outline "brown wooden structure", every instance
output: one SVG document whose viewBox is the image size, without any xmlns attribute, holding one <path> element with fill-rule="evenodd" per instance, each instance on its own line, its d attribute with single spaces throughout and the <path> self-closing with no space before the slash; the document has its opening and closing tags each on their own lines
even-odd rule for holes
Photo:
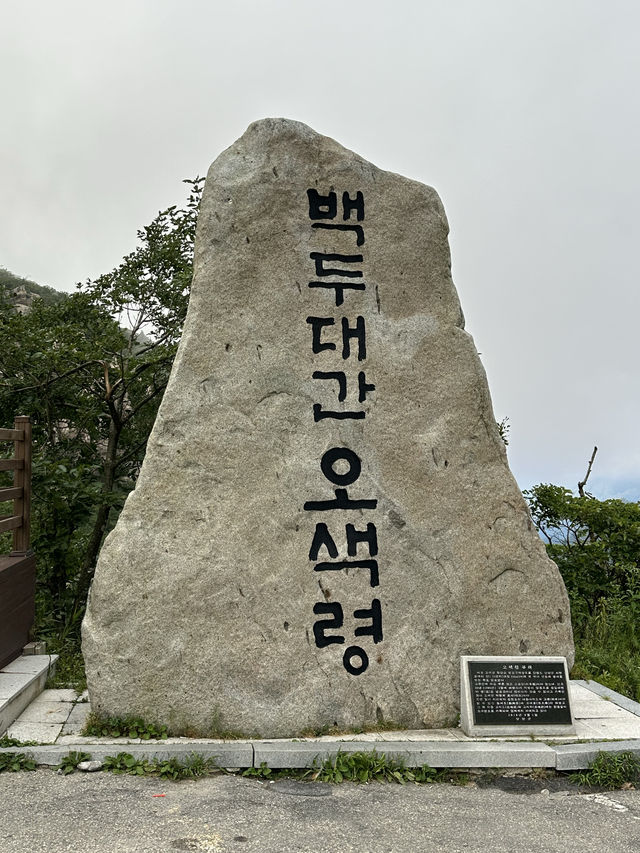
<svg viewBox="0 0 640 853">
<path fill-rule="evenodd" d="M 28 416 L 20 416 L 15 418 L 14 429 L 0 429 L 0 442 L 14 442 L 13 459 L 0 458 L 0 471 L 13 471 L 13 486 L 0 487 L 0 512 L 9 502 L 13 502 L 13 511 L 10 515 L 0 514 L 0 533 L 13 532 L 13 549 L 8 556 L 0 556 L 0 668 L 19 656 L 23 648 L 28 642 L 35 615 L 35 556 L 30 549 L 31 452 L 31 422 Z"/>
</svg>

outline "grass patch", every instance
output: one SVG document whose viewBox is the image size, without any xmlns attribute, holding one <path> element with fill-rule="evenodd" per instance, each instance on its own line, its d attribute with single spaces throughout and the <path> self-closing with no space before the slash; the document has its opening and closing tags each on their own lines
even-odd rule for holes
<svg viewBox="0 0 640 853">
<path fill-rule="evenodd" d="M 241 773 L 243 777 L 273 780 L 286 777 L 337 784 L 344 782 L 353 782 L 363 784 L 374 782 L 388 782 L 401 784 L 412 783 L 427 783 L 445 780 L 440 773 L 428 765 L 409 769 L 402 760 L 390 758 L 374 750 L 369 752 L 339 752 L 334 756 L 326 759 L 319 765 L 310 768 L 297 770 L 269 768 L 264 762 L 258 767 L 248 768 Z"/>
<path fill-rule="evenodd" d="M 581 613 L 574 606 L 574 635 L 576 650 L 576 659 L 570 677 L 580 679 L 593 680 L 636 701 L 640 701 L 640 633 L 637 629 L 640 607 L 635 599 L 620 596 L 601 599 L 594 613 Z"/>
<path fill-rule="evenodd" d="M 151 740 L 164 740 L 170 735 L 166 726 L 145 721 L 140 718 L 131 716 L 123 717 L 110 717 L 91 712 L 81 734 L 86 736 Z"/>
<path fill-rule="evenodd" d="M 147 721 L 141 718 L 132 716 L 106 716 L 92 711 L 88 717 L 82 733 L 86 736 L 151 740 L 163 740 L 170 736 L 181 736 L 193 738 L 212 738 L 228 740 L 234 740 L 250 738 L 260 739 L 260 735 L 256 733 L 250 734 L 226 728 L 221 723 L 218 714 L 214 713 L 210 724 L 204 731 L 190 726 L 169 727 L 163 724 Z"/>
<path fill-rule="evenodd" d="M 628 784 L 635 784 L 640 782 L 640 760 L 631 752 L 606 752 L 600 751 L 587 771 L 578 772 L 570 774 L 571 781 L 582 786 L 616 789 Z"/>
<path fill-rule="evenodd" d="M 47 680 L 46 689 L 56 688 L 75 689 L 77 693 L 82 693 L 87 687 L 84 660 L 81 652 L 79 640 L 68 640 L 62 643 L 54 637 L 46 638 L 48 653 L 59 655 L 54 675 Z"/>
</svg>

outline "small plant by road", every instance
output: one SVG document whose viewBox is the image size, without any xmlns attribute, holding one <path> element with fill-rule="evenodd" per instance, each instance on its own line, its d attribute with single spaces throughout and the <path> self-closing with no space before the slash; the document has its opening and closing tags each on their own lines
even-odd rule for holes
<svg viewBox="0 0 640 853">
<path fill-rule="evenodd" d="M 91 760 L 91 756 L 89 753 L 76 751 L 72 751 L 62 758 L 58 768 L 62 775 L 68 775 L 76 770 L 78 764 L 82 762 Z"/>
<path fill-rule="evenodd" d="M 401 784 L 412 783 L 425 783 L 440 781 L 441 774 L 433 768 L 427 765 L 409 769 L 402 760 L 394 759 L 374 750 L 369 752 L 339 752 L 334 756 L 326 759 L 319 765 L 311 768 L 295 770 L 291 769 L 273 770 L 263 762 L 260 766 L 247 769 L 241 774 L 246 777 L 272 780 L 287 777 L 338 784 L 344 782 L 352 782 L 364 784 L 371 782 L 389 782 Z"/>
<path fill-rule="evenodd" d="M 220 772 L 220 768 L 211 759 L 195 754 L 190 755 L 182 762 L 174 757 L 162 760 L 155 759 L 151 760 L 137 759 L 129 753 L 122 752 L 114 756 L 109 756 L 104 759 L 103 769 L 117 774 L 137 775 L 141 776 L 148 775 L 175 781 L 198 778 Z"/>
<path fill-rule="evenodd" d="M 4 753 L 0 755 L 0 773 L 5 771 L 12 772 L 27 770 L 31 771 L 36 769 L 36 762 L 28 756 L 22 753 Z"/>
<path fill-rule="evenodd" d="M 640 782 L 640 759 L 633 753 L 629 751 L 615 752 L 608 752 L 600 751 L 590 766 L 588 770 L 571 774 L 570 779 L 575 783 L 585 786 L 612 789 L 620 788 L 626 785 L 633 785 Z"/>
</svg>

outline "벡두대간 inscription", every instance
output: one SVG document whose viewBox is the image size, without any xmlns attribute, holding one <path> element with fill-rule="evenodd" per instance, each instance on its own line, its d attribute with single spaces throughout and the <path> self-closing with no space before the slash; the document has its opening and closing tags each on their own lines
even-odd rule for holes
<svg viewBox="0 0 640 853">
<path fill-rule="evenodd" d="M 338 517 L 332 530 L 324 520 L 316 522 L 309 553 L 314 572 L 364 570 L 371 588 L 379 587 L 377 528 L 373 522 L 366 522 L 366 529 L 356 529 L 354 524 L 341 522 Z M 377 498 L 358 499 L 350 496 L 347 487 L 357 482 L 362 468 L 361 459 L 352 448 L 334 447 L 325 452 L 320 461 L 321 472 L 334 487 L 334 497 L 305 501 L 303 510 L 311 512 L 330 512 L 344 510 L 377 510 Z M 311 347 L 314 355 L 339 351 L 341 360 L 331 367 L 351 367 L 340 362 L 365 362 L 367 357 L 365 318 L 358 314 L 354 319 L 342 315 L 338 324 L 335 316 L 307 316 L 306 321 L 311 331 Z M 349 292 L 366 291 L 362 268 L 364 254 L 346 254 L 311 251 L 310 255 L 316 279 L 308 282 L 309 289 L 330 292 L 336 307 L 342 306 Z M 338 217 L 338 195 L 334 190 L 323 196 L 314 189 L 307 189 L 308 213 L 313 229 L 332 230 L 352 233 L 356 248 L 365 245 L 364 227 L 359 224 L 365 217 L 364 195 L 360 190 L 352 197 L 346 190 L 341 197 L 342 221 L 335 221 Z M 364 370 L 351 369 L 313 370 L 312 379 L 337 383 L 337 403 L 346 403 L 348 399 L 363 404 L 376 386 L 368 380 Z M 313 613 L 317 618 L 313 626 L 314 641 L 318 648 L 348 643 L 345 634 L 340 632 L 344 625 L 344 610 L 339 602 L 320 601 L 313 606 Z M 383 640 L 381 600 L 377 597 L 353 611 L 353 619 L 365 623 L 354 628 L 354 638 L 369 638 L 375 645 Z M 363 420 L 366 416 L 365 409 L 353 407 L 324 409 L 320 403 L 313 403 L 313 418 L 315 423 L 337 420 Z M 342 659 L 345 670 L 352 675 L 364 674 L 370 664 L 367 649 L 354 643 L 345 648 Z M 335 536 L 344 529 L 348 556 L 356 559 L 340 560 Z M 339 328 L 338 344 L 330 338 L 332 327 Z M 322 549 L 330 559 L 320 559 Z M 335 469 L 338 464 L 342 473 Z"/>
</svg>

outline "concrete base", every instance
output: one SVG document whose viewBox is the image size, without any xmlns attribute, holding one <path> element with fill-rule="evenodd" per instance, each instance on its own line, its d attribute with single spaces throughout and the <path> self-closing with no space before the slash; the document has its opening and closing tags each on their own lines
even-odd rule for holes
<svg viewBox="0 0 640 853">
<path fill-rule="evenodd" d="M 614 694 L 595 682 L 570 682 L 570 689 L 577 734 L 570 738 L 524 739 L 467 737 L 460 728 L 351 734 L 301 739 L 246 740 L 228 741 L 209 739 L 171 738 L 161 741 L 149 741 L 87 737 L 80 734 L 91 709 L 85 695 L 78 697 L 73 690 L 48 690 L 38 697 L 9 729 L 9 736 L 26 741 L 40 741 L 42 745 L 0 751 L 29 753 L 38 764 L 56 765 L 72 750 L 88 752 L 96 760 L 125 751 L 140 759 L 175 757 L 181 760 L 194 753 L 213 759 L 219 766 L 229 768 L 259 767 L 263 763 L 272 768 L 306 768 L 316 766 L 340 752 L 377 752 L 402 761 L 409 767 L 427 765 L 437 768 L 543 768 L 570 770 L 587 768 L 599 751 L 631 751 L 640 757 L 640 704 L 623 696 L 619 705 Z"/>
</svg>

